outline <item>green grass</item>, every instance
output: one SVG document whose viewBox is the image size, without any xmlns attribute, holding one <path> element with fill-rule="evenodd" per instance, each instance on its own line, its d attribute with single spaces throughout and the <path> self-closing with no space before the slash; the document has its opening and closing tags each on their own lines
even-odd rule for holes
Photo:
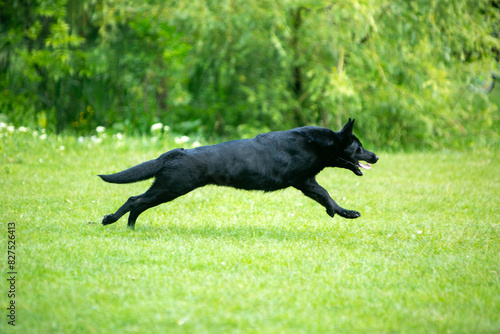
<svg viewBox="0 0 500 334">
<path fill-rule="evenodd" d="M 342 206 L 360 211 L 363 217 L 355 220 L 328 217 L 321 206 L 292 189 L 267 194 L 214 187 L 199 189 L 168 204 L 149 210 L 139 217 L 135 232 L 126 229 L 126 216 L 110 227 L 88 223 L 116 210 L 130 196 L 144 192 L 149 184 L 114 185 L 103 182 L 95 175 L 118 171 L 157 156 L 173 145 L 169 139 L 127 138 L 121 141 L 107 137 L 99 145 L 88 140 L 80 144 L 76 138 L 48 136 L 46 140 L 35 139 L 30 132 L 9 134 L 4 131 L 0 144 L 0 233 L 2 278 L 7 276 L 7 222 L 16 222 L 17 270 L 16 294 L 17 316 L 15 329 L 7 325 L 7 283 L 4 278 L 0 287 L 1 314 L 0 333 L 16 330 L 20 333 L 413 333 L 500 333 L 500 168 L 497 160 L 498 148 L 485 148 L 470 152 L 380 153 L 381 160 L 361 178 L 346 170 L 328 169 L 319 174 L 319 181 Z"/>
</svg>

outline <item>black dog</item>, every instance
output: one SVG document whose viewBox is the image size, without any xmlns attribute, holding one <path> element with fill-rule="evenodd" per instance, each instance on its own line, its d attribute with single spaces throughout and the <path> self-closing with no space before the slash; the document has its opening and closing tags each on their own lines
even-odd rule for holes
<svg viewBox="0 0 500 334">
<path fill-rule="evenodd" d="M 285 131 L 261 134 L 252 139 L 237 140 L 209 146 L 205 146 L 192 149 L 175 149 L 165 153 L 159 157 L 118 173 L 107 175 L 99 175 L 104 181 L 112 183 L 131 183 L 155 177 L 154 183 L 144 194 L 129 198 L 123 206 L 118 209 L 116 213 L 104 216 L 102 225 L 112 224 L 129 211 L 128 227 L 133 229 L 138 216 L 147 209 L 172 200 L 202 186 L 212 184 L 250 190 L 259 190 L 268 192 L 293 186 L 325 207 L 328 214 L 332 217 L 337 214 L 345 218 L 359 218 L 361 213 L 342 208 L 331 198 L 326 190 L 317 183 L 315 176 L 326 167 L 339 167 L 349 169 L 359 176 L 363 175 L 359 168 L 370 169 L 370 163 L 375 163 L 379 159 L 377 155 L 364 149 L 359 141 L 352 133 L 354 121 L 350 119 L 340 132 L 334 132 L 325 128 L 308 126 Z M 359 161 L 367 161 L 368 165 L 363 165 Z"/>
</svg>

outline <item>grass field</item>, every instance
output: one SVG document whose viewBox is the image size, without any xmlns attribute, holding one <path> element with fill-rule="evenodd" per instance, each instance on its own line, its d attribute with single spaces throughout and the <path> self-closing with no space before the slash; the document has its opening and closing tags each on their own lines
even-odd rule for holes
<svg viewBox="0 0 500 334">
<path fill-rule="evenodd" d="M 342 206 L 360 211 L 363 217 L 355 220 L 329 217 L 321 206 L 293 189 L 267 194 L 212 187 L 197 190 L 168 204 L 149 210 L 139 217 L 135 232 L 126 229 L 126 216 L 112 226 L 89 224 L 116 210 L 129 196 L 140 194 L 148 188 L 148 182 L 126 185 L 113 185 L 102 182 L 96 174 L 115 172 L 152 158 L 175 146 L 172 139 L 98 137 L 92 138 L 57 137 L 3 129 L 0 145 L 0 231 L 2 274 L 0 332 L 43 333 L 500 333 L 500 171 L 497 148 L 484 148 L 461 152 L 405 153 L 379 153 L 380 161 L 361 178 L 346 170 L 330 169 L 320 173 L 319 181 Z M 8 225 L 15 221 L 16 281 L 15 285 L 16 327 L 8 325 L 9 288 L 7 256 Z"/>
</svg>

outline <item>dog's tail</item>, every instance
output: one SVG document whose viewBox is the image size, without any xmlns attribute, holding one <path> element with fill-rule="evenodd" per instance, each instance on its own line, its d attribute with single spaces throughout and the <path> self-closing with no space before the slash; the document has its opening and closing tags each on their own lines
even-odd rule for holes
<svg viewBox="0 0 500 334">
<path fill-rule="evenodd" d="M 165 153 L 156 159 L 145 162 L 135 166 L 123 171 L 114 174 L 104 175 L 97 175 L 103 180 L 110 183 L 115 183 L 119 184 L 132 183 L 141 181 L 149 179 L 153 177 L 163 168 L 167 165 L 169 161 L 172 161 L 180 157 L 185 154 L 184 149 L 180 148 L 181 149 L 175 149 Z"/>
<path fill-rule="evenodd" d="M 110 183 L 114 183 L 121 184 L 137 182 L 149 179 L 155 176 L 157 172 L 161 169 L 161 164 L 158 159 L 154 159 L 140 164 L 120 172 L 112 174 L 106 175 L 97 175 L 103 180 Z"/>
</svg>

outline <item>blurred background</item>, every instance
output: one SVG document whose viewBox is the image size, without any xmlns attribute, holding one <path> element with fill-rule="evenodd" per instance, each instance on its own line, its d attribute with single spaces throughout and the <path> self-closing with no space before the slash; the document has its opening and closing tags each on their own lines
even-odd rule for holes
<svg viewBox="0 0 500 334">
<path fill-rule="evenodd" d="M 162 122 L 175 133 L 200 136 L 213 140 L 251 137 L 258 133 L 307 125 L 317 125 L 339 130 L 348 117 L 357 119 L 355 132 L 372 147 L 395 149 L 461 148 L 498 144 L 500 85 L 495 88 L 500 50 L 500 0 L 411 1 L 405 0 L 356 1 L 248 0 L 0 0 L 0 121 L 59 133 L 90 134 L 100 125 L 117 132 L 142 135 L 150 133 L 152 124 Z"/>
</svg>

